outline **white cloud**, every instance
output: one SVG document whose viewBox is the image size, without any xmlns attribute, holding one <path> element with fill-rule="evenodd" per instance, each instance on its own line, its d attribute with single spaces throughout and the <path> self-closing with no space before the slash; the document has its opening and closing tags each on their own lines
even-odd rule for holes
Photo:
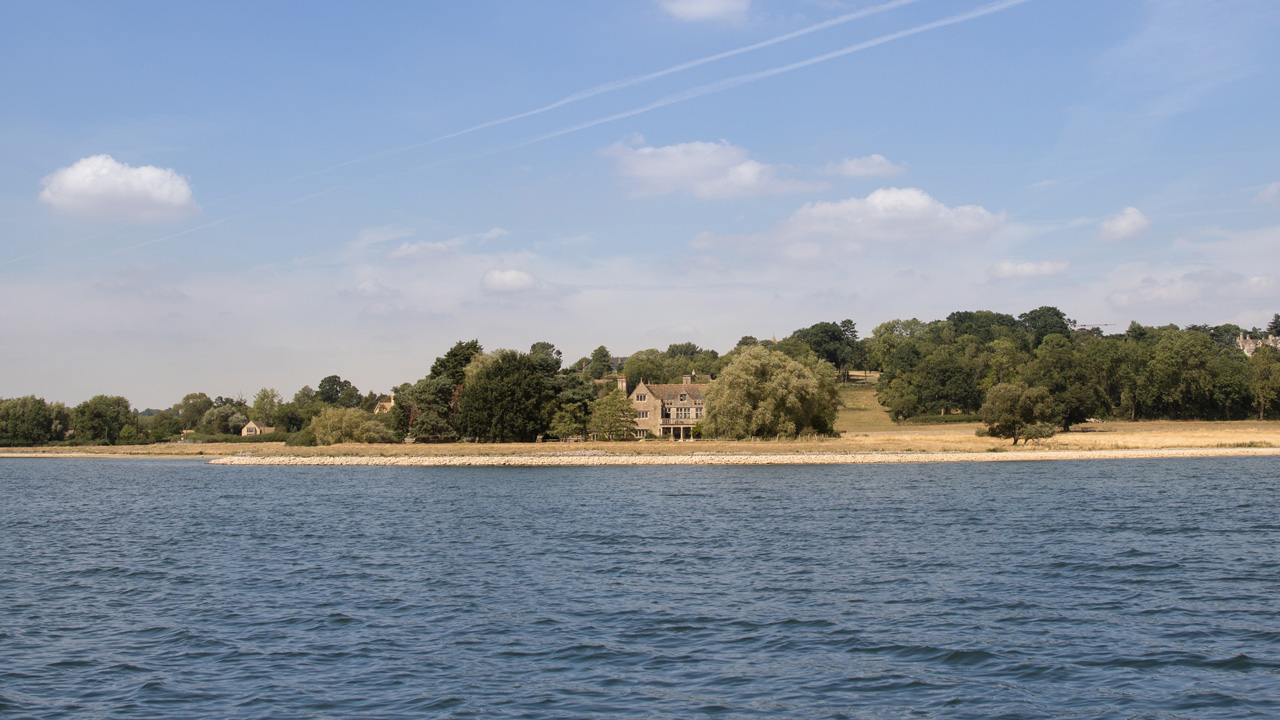
<svg viewBox="0 0 1280 720">
<path fill-rule="evenodd" d="M 104 154 L 84 158 L 69 167 L 60 169 L 45 177 L 39 200 L 60 212 L 95 221 L 153 223 L 174 221 L 194 216 L 200 212 L 187 181 L 173 170 L 150 166 L 132 167 Z"/>
<path fill-rule="evenodd" d="M 637 147 L 618 143 L 601 150 L 602 155 L 615 158 L 617 173 L 637 182 L 636 195 L 655 195 L 683 191 L 701 199 L 722 199 L 779 194 L 816 189 L 821 185 L 776 178 L 776 167 L 750 160 L 748 150 L 722 142 L 692 142 L 660 147 Z"/>
<path fill-rule="evenodd" d="M 510 232 L 502 228 L 496 228 L 496 227 L 482 233 L 460 236 L 448 241 L 451 243 L 460 243 L 475 240 L 485 242 L 510 235 Z"/>
<path fill-rule="evenodd" d="M 1117 242 L 1137 239 L 1143 235 L 1150 225 L 1150 219 L 1136 208 L 1131 206 L 1126 208 L 1119 214 L 1100 223 L 1100 231 L 1099 238 L 1106 242 Z"/>
<path fill-rule="evenodd" d="M 515 292 L 531 289 L 536 285 L 535 279 L 528 273 L 520 270 L 491 268 L 484 274 L 482 282 L 484 288 L 489 291 L 506 293 Z"/>
<path fill-rule="evenodd" d="M 917 188 L 882 188 L 871 193 L 865 199 L 854 197 L 842 201 L 808 203 L 795 212 L 782 227 L 782 235 L 793 239 L 818 236 L 848 240 L 856 243 L 916 240 L 965 241 L 988 237 L 1006 223 L 1004 213 L 994 214 L 977 205 L 949 207 Z"/>
<path fill-rule="evenodd" d="M 442 242 L 434 241 L 420 241 L 412 243 L 405 242 L 388 253 L 387 257 L 393 259 L 406 259 L 441 256 L 450 252 L 454 249 L 475 241 L 482 243 L 509 235 L 509 231 L 501 228 L 493 228 L 487 231 L 480 233 L 458 236 Z"/>
<path fill-rule="evenodd" d="M 380 298 L 395 297 L 400 294 L 393 289 L 388 287 L 377 279 L 373 278 L 366 278 L 355 285 L 354 289 L 359 296 L 367 298 Z"/>
<path fill-rule="evenodd" d="M 905 170 L 905 166 L 900 164 L 894 164 L 882 155 L 874 154 L 869 156 L 857 158 L 846 158 L 837 163 L 830 163 L 823 172 L 828 174 L 855 177 L 882 176 L 898 174 Z"/>
<path fill-rule="evenodd" d="M 688 21 L 714 21 L 721 20 L 733 22 L 738 22 L 744 19 L 750 7 L 750 0 L 658 0 L 659 5 L 663 10 L 677 18 Z"/>
<path fill-rule="evenodd" d="M 1280 182 L 1274 182 L 1266 187 L 1253 198 L 1252 203 L 1259 205 L 1271 205 L 1280 204 Z"/>
<path fill-rule="evenodd" d="M 449 252 L 450 248 L 448 244 L 440 242 L 421 241 L 413 243 L 403 243 L 398 247 L 390 251 L 387 256 L 393 259 L 406 259 L 438 256 Z"/>
<path fill-rule="evenodd" d="M 1143 309 L 1163 309 L 1194 306 L 1198 309 L 1205 305 L 1216 307 L 1238 306 L 1251 300 L 1274 299 L 1278 288 L 1275 278 L 1267 276 L 1246 276 L 1232 271 L 1217 269 L 1199 269 L 1172 276 L 1160 277 L 1146 276 L 1134 286 L 1114 291 L 1107 295 L 1107 302 L 1113 307 L 1124 310 Z"/>
<path fill-rule="evenodd" d="M 998 279 L 1016 279 L 1040 277 L 1064 274 L 1071 265 L 1067 262 L 1056 262 L 1052 261 L 1038 262 L 1028 262 L 1018 263 L 1010 261 L 1002 261 L 993 266 L 989 271 L 991 276 Z"/>
</svg>

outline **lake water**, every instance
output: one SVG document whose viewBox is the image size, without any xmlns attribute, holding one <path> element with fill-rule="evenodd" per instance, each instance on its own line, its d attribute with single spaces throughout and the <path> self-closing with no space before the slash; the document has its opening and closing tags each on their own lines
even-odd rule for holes
<svg viewBox="0 0 1280 720">
<path fill-rule="evenodd" d="M 218 467 L 188 461 L 0 460 L 0 718 L 354 718 L 784 717 L 789 718 L 1237 718 L 1280 715 L 1280 462 L 1259 458 L 870 466 L 472 469 Z"/>
</svg>

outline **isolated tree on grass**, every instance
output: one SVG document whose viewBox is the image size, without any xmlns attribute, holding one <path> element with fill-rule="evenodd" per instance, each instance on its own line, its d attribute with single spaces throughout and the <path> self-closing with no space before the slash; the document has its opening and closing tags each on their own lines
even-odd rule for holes
<svg viewBox="0 0 1280 720">
<path fill-rule="evenodd" d="M 1015 446 L 1019 439 L 1026 440 L 1047 438 L 1053 436 L 1058 419 L 1055 413 L 1055 406 L 1048 390 L 1043 387 L 1029 387 L 1022 383 L 1001 383 L 988 390 L 986 403 L 981 408 L 980 415 L 987 428 L 978 430 L 978 435 L 1002 438 L 1011 438 Z"/>
</svg>

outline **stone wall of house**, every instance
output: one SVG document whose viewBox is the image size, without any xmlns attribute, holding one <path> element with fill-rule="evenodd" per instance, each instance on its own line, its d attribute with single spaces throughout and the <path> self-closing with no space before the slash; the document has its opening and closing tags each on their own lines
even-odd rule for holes
<svg viewBox="0 0 1280 720">
<path fill-rule="evenodd" d="M 1280 337 L 1269 335 L 1264 339 L 1246 337 L 1242 332 L 1236 342 L 1237 346 L 1248 356 L 1252 356 L 1257 349 L 1265 345 L 1280 350 Z"/>
</svg>

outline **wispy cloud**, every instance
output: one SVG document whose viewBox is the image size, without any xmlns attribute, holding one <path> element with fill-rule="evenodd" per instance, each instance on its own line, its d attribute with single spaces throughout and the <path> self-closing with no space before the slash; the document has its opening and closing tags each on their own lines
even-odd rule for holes
<svg viewBox="0 0 1280 720">
<path fill-rule="evenodd" d="M 1067 272 L 1070 266 L 1069 262 L 1056 262 L 1052 261 L 1038 262 L 1024 262 L 1002 261 L 993 266 L 989 272 L 992 277 L 998 279 L 1021 279 L 1059 275 Z"/>
<path fill-rule="evenodd" d="M 1101 222 L 1099 237 L 1103 242 L 1119 242 L 1133 240 L 1144 235 L 1150 224 L 1149 218 L 1136 208 L 1131 206 L 1126 208 L 1119 214 Z"/>
<path fill-rule="evenodd" d="M 1273 300 L 1278 289 L 1275 277 L 1263 275 L 1245 275 L 1230 270 L 1205 268 L 1157 275 L 1147 275 L 1137 282 L 1107 294 L 1107 302 L 1114 308 L 1128 310 L 1187 308 L 1206 303 L 1218 306 L 1239 305 L 1260 299 Z"/>
<path fill-rule="evenodd" d="M 669 14 L 679 19 L 689 21 L 724 21 L 739 22 L 745 18 L 750 6 L 750 0 L 658 0 L 659 6 Z"/>
<path fill-rule="evenodd" d="M 527 272 L 515 269 L 504 269 L 494 268 L 487 271 L 482 278 L 482 284 L 485 289 L 492 292 L 503 293 L 518 292 L 533 289 L 536 285 L 536 279 Z"/>
<path fill-rule="evenodd" d="M 869 156 L 856 158 L 846 158 L 837 163 L 831 163 L 823 170 L 827 174 L 854 177 L 883 176 L 898 174 L 905 170 L 905 166 L 900 164 L 894 164 L 882 155 L 874 154 Z"/>
<path fill-rule="evenodd" d="M 1280 204 L 1280 182 L 1273 182 L 1261 191 L 1253 198 L 1252 202 L 1257 205 L 1273 205 Z"/>
<path fill-rule="evenodd" d="M 778 178 L 776 168 L 751 159 L 747 150 L 723 140 L 719 142 L 690 142 L 661 147 L 636 146 L 618 143 L 601 150 L 601 155 L 615 159 L 618 174 L 635 182 L 635 195 L 655 195 L 683 191 L 701 199 L 723 199 L 788 193 L 821 188 L 817 184 Z"/>
</svg>

